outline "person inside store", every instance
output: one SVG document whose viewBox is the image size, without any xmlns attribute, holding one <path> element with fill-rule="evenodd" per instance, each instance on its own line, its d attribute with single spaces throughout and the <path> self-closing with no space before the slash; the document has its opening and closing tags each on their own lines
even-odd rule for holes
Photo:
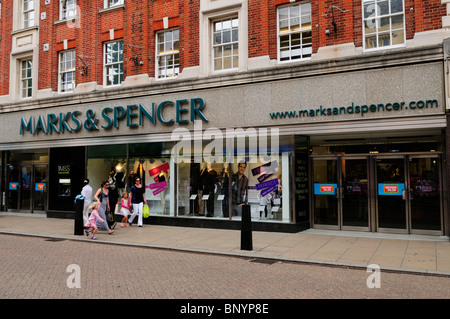
<svg viewBox="0 0 450 319">
<path fill-rule="evenodd" d="M 108 231 L 109 234 L 112 234 L 115 230 L 111 229 L 107 222 L 106 213 L 110 211 L 109 200 L 109 183 L 108 181 L 104 181 L 101 185 L 101 187 L 99 188 L 94 196 L 95 200 L 100 203 L 100 207 L 98 208 L 98 212 L 101 219 L 96 221 L 98 230 L 104 230 Z"/>
<path fill-rule="evenodd" d="M 87 177 L 83 182 L 83 187 L 81 193 L 84 199 L 83 216 L 83 224 L 87 223 L 89 219 L 89 214 L 90 210 L 89 207 L 92 201 L 92 188 L 89 184 L 90 181 Z"/>
<path fill-rule="evenodd" d="M 129 225 L 131 226 L 136 215 L 138 215 L 138 226 L 141 227 L 143 226 L 143 216 L 142 212 L 144 203 L 146 203 L 145 196 L 145 187 L 141 184 L 141 180 L 140 177 L 136 177 L 135 180 L 134 184 L 130 189 L 130 193 L 129 197 L 131 200 L 133 211 L 128 221 Z"/>
<path fill-rule="evenodd" d="M 244 174 L 247 166 L 246 162 L 240 162 L 238 165 L 238 171 L 232 175 L 231 187 L 232 193 L 232 212 L 233 216 L 242 216 L 242 206 L 247 203 L 248 197 L 248 178 Z"/>
</svg>

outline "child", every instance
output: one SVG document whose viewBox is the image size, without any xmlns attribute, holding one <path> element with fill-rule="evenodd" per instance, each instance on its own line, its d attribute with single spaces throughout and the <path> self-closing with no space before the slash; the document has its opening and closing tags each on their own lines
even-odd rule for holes
<svg viewBox="0 0 450 319">
<path fill-rule="evenodd" d="M 128 215 L 130 215 L 130 209 L 128 197 L 128 193 L 126 192 L 124 192 L 121 199 L 121 205 L 120 214 L 122 214 L 124 216 L 121 223 L 121 227 L 128 227 L 128 222 L 127 224 L 128 219 Z"/>
<path fill-rule="evenodd" d="M 98 209 L 100 206 L 100 202 L 93 202 L 89 207 L 92 211 L 89 217 L 88 222 L 84 225 L 87 227 L 85 231 L 86 232 L 86 236 L 89 236 L 90 231 L 92 231 L 92 235 L 91 239 L 96 240 L 95 233 L 96 235 L 97 230 L 96 221 L 99 220 L 104 224 L 104 220 L 100 218 L 98 211 Z"/>
</svg>

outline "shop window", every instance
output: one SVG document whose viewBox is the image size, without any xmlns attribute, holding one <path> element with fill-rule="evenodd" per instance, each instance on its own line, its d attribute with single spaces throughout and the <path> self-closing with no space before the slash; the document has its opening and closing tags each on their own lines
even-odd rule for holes
<svg viewBox="0 0 450 319">
<path fill-rule="evenodd" d="M 90 184 L 93 190 L 93 195 L 99 189 L 104 181 L 108 181 L 110 184 L 109 188 L 110 192 L 109 196 L 110 202 L 110 209 L 117 222 L 117 216 L 119 216 L 120 206 L 120 201 L 122 194 L 128 191 L 127 151 L 127 145 L 108 145 L 106 146 L 89 146 L 87 149 L 88 154 L 87 169 L 87 176 L 90 180 Z"/>
<path fill-rule="evenodd" d="M 23 98 L 28 98 L 32 97 L 32 93 L 33 89 L 32 87 L 33 83 L 32 76 L 32 59 L 28 59 L 20 61 L 20 97 Z"/>
<path fill-rule="evenodd" d="M 174 193 L 171 189 L 171 171 L 173 167 L 173 163 L 171 163 L 170 148 L 164 143 L 145 143 L 141 144 L 129 144 L 129 160 L 128 171 L 129 180 L 128 182 L 130 187 L 133 185 L 136 178 L 140 178 L 141 184 L 146 186 L 145 198 L 150 208 L 150 215 L 160 215 L 173 216 L 174 212 L 171 209 L 171 203 L 174 199 L 170 197 Z"/>
<path fill-rule="evenodd" d="M 297 4 L 281 7 L 277 9 L 278 29 L 278 60 L 282 62 L 305 59 L 310 59 L 312 52 L 312 39 L 311 16 L 311 3 L 307 3 Z"/>
<path fill-rule="evenodd" d="M 119 41 L 108 42 L 104 46 L 104 85 L 109 86 L 118 85 L 122 83 L 123 79 L 123 41 L 121 40 Z"/>
<path fill-rule="evenodd" d="M 60 20 L 70 19 L 75 17 L 76 15 L 76 0 L 60 0 Z"/>
<path fill-rule="evenodd" d="M 158 33 L 156 38 L 157 66 L 156 68 L 157 72 L 157 78 L 161 79 L 177 77 L 179 73 L 179 29 L 175 29 L 171 30 L 165 31 Z"/>
<path fill-rule="evenodd" d="M 75 87 L 75 73 L 76 63 L 75 49 L 70 51 L 66 51 L 59 54 L 59 92 L 63 93 L 66 92 L 72 92 Z"/>
<path fill-rule="evenodd" d="M 182 162 L 177 165 L 178 186 L 177 193 L 178 206 L 177 211 L 178 216 L 191 217 L 225 219 L 241 219 L 242 213 L 242 204 L 250 205 L 251 219 L 266 222 L 293 222 L 290 211 L 289 178 L 289 163 L 290 153 L 284 153 L 280 156 L 272 157 L 269 162 L 258 159 L 247 162 L 243 161 L 241 156 L 236 156 L 232 163 L 219 163 L 215 162 L 189 163 Z"/>
<path fill-rule="evenodd" d="M 364 45 L 364 50 L 373 50 L 381 48 L 404 46 L 405 41 L 404 5 L 403 0 L 363 0 L 363 23 Z"/>
<path fill-rule="evenodd" d="M 237 69 L 239 66 L 239 21 L 237 17 L 231 17 L 213 21 L 212 44 L 213 67 L 214 71 L 219 71 L 233 69 Z"/>
</svg>

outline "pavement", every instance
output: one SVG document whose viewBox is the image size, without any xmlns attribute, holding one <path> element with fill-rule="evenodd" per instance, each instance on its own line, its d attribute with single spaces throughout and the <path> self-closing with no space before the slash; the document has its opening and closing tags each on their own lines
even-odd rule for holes
<svg viewBox="0 0 450 319">
<path fill-rule="evenodd" d="M 233 230 L 154 225 L 144 224 L 143 228 L 135 225 L 123 229 L 118 222 L 114 234 L 110 235 L 103 231 L 98 232 L 96 242 L 100 243 L 185 251 L 264 259 L 364 268 L 370 265 L 378 265 L 382 270 L 450 276 L 450 239 L 446 236 L 404 235 L 346 231 L 338 231 L 311 229 L 296 233 L 287 233 L 252 231 L 252 250 L 241 250 L 241 230 Z M 89 237 L 74 234 L 74 220 L 49 218 L 41 214 L 0 213 L 0 234 L 9 234 L 82 241 L 92 241 Z"/>
</svg>

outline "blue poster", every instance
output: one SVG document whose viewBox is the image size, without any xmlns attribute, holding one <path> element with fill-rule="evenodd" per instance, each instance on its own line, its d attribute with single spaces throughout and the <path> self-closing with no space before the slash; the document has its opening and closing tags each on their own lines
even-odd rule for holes
<svg viewBox="0 0 450 319">
<path fill-rule="evenodd" d="M 331 183 L 315 183 L 314 186 L 314 194 L 317 195 L 335 195 L 336 193 L 337 184 Z"/>
</svg>

